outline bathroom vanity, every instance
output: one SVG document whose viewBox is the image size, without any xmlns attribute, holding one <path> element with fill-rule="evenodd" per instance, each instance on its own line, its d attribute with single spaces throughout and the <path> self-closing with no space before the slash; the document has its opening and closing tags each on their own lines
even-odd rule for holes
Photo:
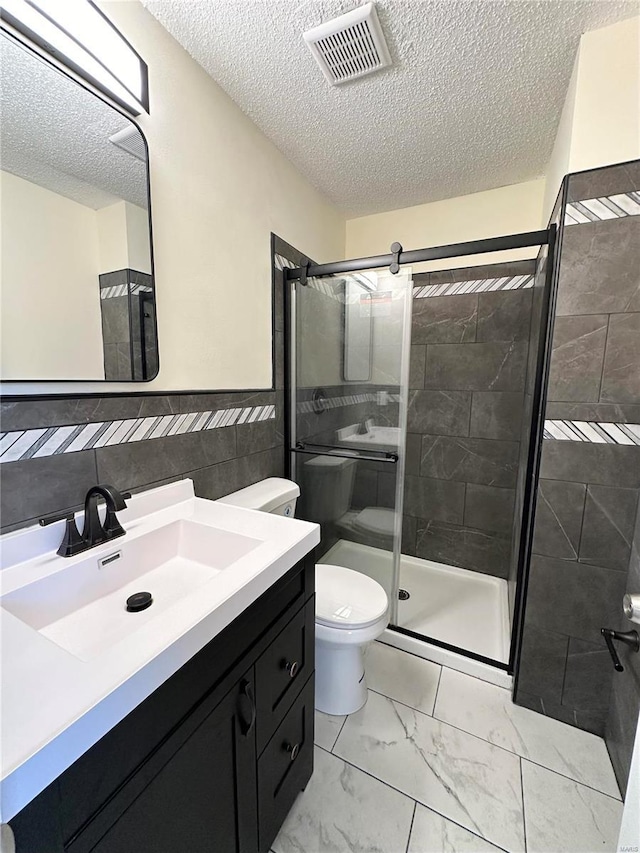
<svg viewBox="0 0 640 853">
<path fill-rule="evenodd" d="M 60 733 L 29 758 L 21 775 L 4 774 L 3 817 L 14 831 L 17 853 L 133 853 L 267 852 L 295 799 L 311 777 L 313 757 L 314 672 L 314 546 L 318 538 L 316 526 L 230 507 L 221 507 L 190 497 L 179 505 L 134 520 L 132 537 L 142 534 L 151 517 L 162 531 L 175 516 L 198 518 L 197 510 L 215 515 L 217 525 L 231 529 L 235 518 L 250 526 L 256 536 L 264 536 L 268 530 L 294 539 L 272 546 L 271 570 L 266 563 L 229 598 L 255 595 L 254 599 L 218 629 L 209 627 L 210 639 L 179 665 L 183 634 L 147 663 L 146 686 L 161 682 L 15 814 L 6 814 L 41 778 L 49 746 L 50 765 L 61 765 L 70 748 L 53 749 Z M 107 721 L 116 691 L 101 700 L 102 713 L 83 715 L 69 723 L 70 741 L 77 746 Z M 130 638 L 144 646 L 144 628 L 153 629 L 153 618 L 118 645 L 123 653 Z M 105 660 L 100 654 L 80 663 L 95 669 Z M 170 609 L 159 615 L 161 622 L 170 624 L 179 621 Z M 66 698 L 58 694 L 50 698 L 52 709 L 61 706 Z M 207 583 L 197 591 L 201 601 L 207 597 Z M 176 668 L 167 679 L 161 677 L 166 667 Z M 241 561 L 227 571 L 242 572 Z M 11 729 L 5 729 L 5 740 L 13 741 Z M 46 703 L 39 713 L 46 720 Z"/>
</svg>

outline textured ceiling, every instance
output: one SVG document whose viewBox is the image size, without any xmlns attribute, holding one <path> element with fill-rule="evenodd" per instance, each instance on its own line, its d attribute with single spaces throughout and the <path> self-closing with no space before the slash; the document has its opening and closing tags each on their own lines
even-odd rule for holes
<svg viewBox="0 0 640 853">
<path fill-rule="evenodd" d="M 110 205 L 123 198 L 141 207 L 147 208 L 146 165 L 109 143 L 109 136 L 131 124 L 128 120 L 101 100 L 5 36 L 0 36 L 0 163 L 2 169 L 94 209 Z"/>
<path fill-rule="evenodd" d="M 475 192 L 541 176 L 548 161 L 581 33 L 639 13 L 639 3 L 628 0 L 382 0 L 375 4 L 395 63 L 392 68 L 339 87 L 329 86 L 302 40 L 302 32 L 357 6 L 357 0 L 143 0 L 144 4 L 298 168 L 344 212 L 359 215 Z"/>
</svg>

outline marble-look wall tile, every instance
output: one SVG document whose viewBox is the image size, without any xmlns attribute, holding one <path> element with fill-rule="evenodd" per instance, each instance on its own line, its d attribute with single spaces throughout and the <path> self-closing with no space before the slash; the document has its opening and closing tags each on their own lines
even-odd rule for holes
<svg viewBox="0 0 640 853">
<path fill-rule="evenodd" d="M 235 458 L 195 471 L 190 474 L 194 482 L 195 493 L 199 497 L 213 500 L 257 482 L 270 476 L 283 476 L 283 455 L 282 448 L 273 448 L 248 456 Z"/>
<path fill-rule="evenodd" d="M 2 529 L 13 527 L 20 523 L 34 522 L 40 517 L 71 509 L 79 508 L 89 487 L 99 482 L 96 470 L 95 452 L 91 450 L 76 453 L 38 458 L 6 463 L 0 466 L 0 487 L 2 498 Z"/>
<path fill-rule="evenodd" d="M 579 561 L 618 570 L 627 573 L 638 504 L 638 490 L 601 486 L 590 484 L 587 489 L 582 537 L 580 542 Z"/>
<path fill-rule="evenodd" d="M 573 708 L 519 691 L 516 700 L 517 704 L 543 715 L 599 736 L 603 737 L 606 712 L 597 710 L 579 711 Z"/>
<path fill-rule="evenodd" d="M 640 404 L 602 403 L 560 402 L 547 402 L 545 413 L 547 419 L 586 421 L 596 421 L 608 423 L 640 423 Z"/>
<path fill-rule="evenodd" d="M 96 452 L 99 482 L 107 482 L 122 490 L 146 482 L 152 482 L 168 477 L 206 467 L 236 456 L 236 427 L 226 427 L 218 429 L 174 436 L 165 438 L 100 448 Z"/>
<path fill-rule="evenodd" d="M 431 479 L 423 476 L 419 477 L 409 475 L 405 479 L 405 491 L 404 510 L 406 514 L 419 518 L 430 518 L 461 523 L 463 518 L 465 486 L 459 482 L 450 482 L 439 479 Z"/>
<path fill-rule="evenodd" d="M 496 577 L 507 578 L 510 564 L 510 538 L 497 533 L 462 526 L 461 524 L 450 523 L 429 518 L 424 520 L 418 518 L 416 540 L 416 555 L 422 558 L 479 572 Z"/>
<path fill-rule="evenodd" d="M 468 483 L 466 489 L 464 516 L 464 524 L 469 527 L 489 531 L 493 531 L 507 536 L 511 534 L 513 518 L 515 490 L 507 488 L 500 488 Z"/>
<path fill-rule="evenodd" d="M 416 544 L 417 526 L 418 520 L 414 517 L 405 514 L 403 515 L 402 532 L 402 553 L 411 556 L 416 556 Z"/>
<path fill-rule="evenodd" d="M 455 343 L 475 341 L 478 303 L 478 297 L 474 295 L 456 295 L 413 300 L 412 313 L 412 344 Z"/>
<path fill-rule="evenodd" d="M 538 484 L 533 547 L 534 553 L 561 559 L 576 560 L 578 556 L 586 489 L 585 484 L 540 479 Z"/>
<path fill-rule="evenodd" d="M 616 623 L 624 590 L 626 578 L 623 573 L 595 566 L 534 555 L 531 560 L 526 609 L 527 624 L 534 624 L 546 631 L 570 635 L 596 644 L 602 642 L 600 628 Z"/>
<path fill-rule="evenodd" d="M 469 425 L 471 401 L 471 392 L 458 391 L 422 390 L 410 392 L 408 407 L 408 431 L 412 433 L 465 436 L 469 434 Z"/>
<path fill-rule="evenodd" d="M 569 638 L 564 634 L 537 627 L 534 621 L 527 619 L 523 639 L 520 662 L 518 670 L 514 700 L 520 702 L 522 694 L 530 694 L 540 698 L 544 702 L 553 702 L 560 706 L 561 701 Z M 543 707 L 534 709 L 542 712 Z"/>
<path fill-rule="evenodd" d="M 567 315 L 617 313 L 640 310 L 640 217 L 631 217 L 594 222 L 566 229 L 563 238 L 557 306 L 557 317 Z"/>
<path fill-rule="evenodd" d="M 420 472 L 421 457 L 422 435 L 420 434 L 408 432 L 406 438 L 405 454 L 406 452 L 405 475 L 419 476 Z"/>
<path fill-rule="evenodd" d="M 409 389 L 423 389 L 424 383 L 426 356 L 426 347 L 412 344 L 410 351 L 410 362 Z"/>
<path fill-rule="evenodd" d="M 529 341 L 531 314 L 531 289 L 480 293 L 478 299 L 477 342 L 515 341 Z"/>
<path fill-rule="evenodd" d="M 562 704 L 577 710 L 597 710 L 608 711 L 610 692 L 614 671 L 610 655 L 604 642 L 594 643 L 570 637 L 562 697 Z"/>
<path fill-rule="evenodd" d="M 556 317 L 554 328 L 548 394 L 548 399 L 564 401 L 576 400 L 581 402 L 598 401 L 599 398 L 608 322 L 608 316 L 604 314 L 597 315 Z"/>
<path fill-rule="evenodd" d="M 526 370 L 527 344 L 523 342 L 493 343 L 444 344 L 428 346 L 425 376 L 425 388 L 434 389 L 490 391 L 521 391 L 524 384 Z"/>
<path fill-rule="evenodd" d="M 519 446 L 517 442 L 495 441 L 485 439 L 424 435 L 422 444 L 421 476 L 439 479 L 515 488 L 519 456 Z"/>
<path fill-rule="evenodd" d="M 239 424 L 236 427 L 237 446 L 236 451 L 238 456 L 244 456 L 280 445 L 283 442 L 277 432 L 277 427 L 276 420 Z"/>
<path fill-rule="evenodd" d="M 545 479 L 636 488 L 640 488 L 640 464 L 638 464 L 638 447 L 582 442 L 550 441 L 543 441 L 540 476 Z"/>
<path fill-rule="evenodd" d="M 640 313 L 627 313 L 625 314 L 614 314 L 610 317 L 603 371 L 601 395 L 601 400 L 605 402 L 638 404 L 640 400 L 640 368 L 639 364 L 640 342 Z M 637 311 L 640 312 L 640 297 L 639 295 Z M 640 272 L 638 286 L 640 294 Z M 637 237 L 640 243 L 640 230 Z M 640 267 L 640 256 L 638 262 Z"/>
<path fill-rule="evenodd" d="M 568 181 L 567 194 L 568 201 L 577 201 L 620 194 L 640 189 L 640 161 L 636 160 L 631 162 L 577 173 L 570 176 Z"/>
<path fill-rule="evenodd" d="M 521 435 L 524 400 L 524 395 L 522 391 L 511 392 L 505 391 L 474 391 L 472 395 L 471 416 L 469 434 L 473 437 L 510 440 L 519 440 Z"/>
</svg>

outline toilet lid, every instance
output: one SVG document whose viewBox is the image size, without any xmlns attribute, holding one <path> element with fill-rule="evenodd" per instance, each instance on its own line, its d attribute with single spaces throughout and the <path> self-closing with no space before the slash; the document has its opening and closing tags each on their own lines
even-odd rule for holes
<svg viewBox="0 0 640 853">
<path fill-rule="evenodd" d="M 368 533 L 372 533 L 380 535 L 393 536 L 394 532 L 394 511 L 387 508 L 367 507 L 358 514 L 353 523 L 355 528 Z"/>
<path fill-rule="evenodd" d="M 368 626 L 384 616 L 388 608 L 388 601 L 386 593 L 380 584 L 362 573 L 344 567 L 327 564 L 317 564 L 315 573 L 316 579 L 316 622 L 329 626 L 355 628 Z"/>
</svg>

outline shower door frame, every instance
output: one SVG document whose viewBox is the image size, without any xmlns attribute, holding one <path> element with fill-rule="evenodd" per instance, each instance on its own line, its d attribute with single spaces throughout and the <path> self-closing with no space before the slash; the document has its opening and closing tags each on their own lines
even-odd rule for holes
<svg viewBox="0 0 640 853">
<path fill-rule="evenodd" d="M 562 236 L 564 222 L 560 219 L 559 225 L 550 224 L 547 229 L 466 242 L 406 251 L 398 244 L 393 243 L 391 254 L 351 259 L 324 264 L 314 264 L 305 259 L 299 268 L 283 268 L 285 323 L 285 428 L 284 432 L 286 477 L 293 478 L 296 454 L 313 451 L 291 445 L 296 433 L 296 283 L 306 286 L 308 278 L 365 271 L 388 266 L 391 273 L 397 273 L 403 265 L 544 246 L 548 247 L 535 378 L 522 512 L 520 521 L 513 614 L 509 614 L 511 630 L 509 660 L 505 663 L 394 624 L 388 626 L 390 630 L 513 674 L 519 660 L 535 510 L 535 500 L 544 425 L 543 416 L 550 357 L 550 330 L 553 319 L 554 296 L 557 286 L 559 246 Z M 367 458 L 338 448 L 331 455 L 353 458 Z M 403 464 L 401 470 L 403 488 L 405 472 Z M 379 462 L 381 455 L 375 457 Z"/>
</svg>

